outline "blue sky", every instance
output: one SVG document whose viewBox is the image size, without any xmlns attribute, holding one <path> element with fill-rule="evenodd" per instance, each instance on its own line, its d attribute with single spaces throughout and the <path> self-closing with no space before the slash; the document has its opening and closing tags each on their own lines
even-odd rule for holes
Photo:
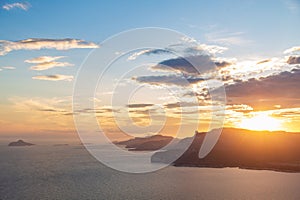
<svg viewBox="0 0 300 200">
<path fill-rule="evenodd" d="M 68 37 L 96 41 L 100 42 L 113 34 L 132 28 L 145 27 L 149 26 L 171 28 L 182 32 L 201 41 L 206 42 L 205 34 L 208 34 L 216 32 L 220 34 L 243 32 L 242 37 L 246 40 L 257 42 L 257 47 L 261 43 L 265 43 L 269 50 L 273 50 L 270 44 L 276 45 L 275 48 L 285 48 L 300 40 L 297 36 L 299 32 L 298 20 L 299 14 L 299 6 L 297 1 L 191 1 L 187 2 L 181 1 L 150 1 L 146 2 L 126 1 L 75 1 L 71 3 L 64 3 L 55 1 L 30 1 L 31 7 L 26 11 L 18 9 L 14 9 L 7 11 L 2 9 L 0 13 L 0 26 L 6 28 L 1 30 L 0 34 L 2 40 L 18 40 L 24 38 L 40 37 L 49 38 L 63 38 Z M 9 3 L 4 0 L 2 4 Z"/>
<path fill-rule="evenodd" d="M 253 57 L 276 56 L 286 49 L 300 42 L 299 9 L 299 1 L 288 0 L 272 1 L 191 1 L 145 1 L 141 2 L 131 1 L 74 1 L 70 3 L 64 3 L 57 0 L 52 1 L 29 1 L 31 7 L 26 11 L 17 8 L 8 10 L 0 9 L 0 27 L 6 27 L 0 29 L 1 40 L 7 40 L 14 41 L 29 38 L 77 38 L 98 43 L 115 34 L 132 28 L 149 27 L 161 27 L 177 30 L 206 44 L 216 44 L 230 47 L 225 54 L 236 57 Z M 32 55 L 32 57 L 44 54 L 48 51 L 51 55 L 60 54 L 59 52 L 45 50 L 41 53 L 35 51 L 27 52 L 23 51 L 10 53 L 0 59 L 2 65 L 15 65 L 26 74 L 30 73 L 26 70 L 27 66 L 23 61 Z M 89 50 L 75 51 L 62 53 L 71 56 L 73 63 L 78 66 Z M 2 1 L 2 6 L 16 1 Z"/>
</svg>

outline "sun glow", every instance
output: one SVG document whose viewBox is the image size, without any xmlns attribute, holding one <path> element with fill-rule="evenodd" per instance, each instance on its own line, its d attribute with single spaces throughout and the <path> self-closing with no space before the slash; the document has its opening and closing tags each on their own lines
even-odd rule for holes
<svg viewBox="0 0 300 200">
<path fill-rule="evenodd" d="M 246 118 L 241 121 L 238 126 L 240 128 L 242 128 L 252 130 L 258 130 L 260 131 L 265 130 L 269 131 L 282 130 L 282 122 L 279 120 L 272 117 L 267 114 L 263 113 L 260 113 L 250 118 Z"/>
</svg>

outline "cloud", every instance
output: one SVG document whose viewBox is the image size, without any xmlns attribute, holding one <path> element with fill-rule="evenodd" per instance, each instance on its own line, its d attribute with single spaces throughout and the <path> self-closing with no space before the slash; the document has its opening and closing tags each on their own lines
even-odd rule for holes
<svg viewBox="0 0 300 200">
<path fill-rule="evenodd" d="M 215 61 L 215 64 L 216 66 L 221 68 L 224 67 L 230 66 L 232 63 L 227 61 Z"/>
<path fill-rule="evenodd" d="M 236 83 L 225 87 L 228 102 L 237 104 L 238 103 L 245 103 L 250 106 L 257 109 L 267 109 L 274 108 L 275 105 L 281 105 L 281 107 L 294 107 L 300 105 L 299 98 L 300 100 L 300 89 L 299 85 L 300 81 L 300 69 L 295 69 L 290 72 L 285 71 L 278 74 L 258 79 L 249 79 L 248 81 Z"/>
<path fill-rule="evenodd" d="M 300 46 L 294 46 L 296 47 L 292 47 L 290 48 L 285 50 L 284 53 L 285 54 L 290 54 L 295 52 L 299 52 L 300 50 Z"/>
<path fill-rule="evenodd" d="M 19 112 L 18 116 L 16 120 L 12 119 L 12 125 L 15 127 L 20 127 L 22 130 L 34 127 L 34 130 L 38 132 L 48 130 L 52 132 L 50 133 L 55 133 L 55 131 L 62 131 L 64 130 L 73 131 L 73 118 L 67 115 L 72 111 L 72 96 L 44 98 L 40 97 L 21 97 L 15 96 L 9 98 L 10 104 L 9 109 L 13 112 Z"/>
<path fill-rule="evenodd" d="M 5 66 L 3 67 L 2 68 L 2 69 L 11 70 L 17 69 L 15 67 L 11 66 Z"/>
<path fill-rule="evenodd" d="M 300 56 L 296 57 L 298 56 L 290 56 L 287 61 L 288 64 L 300 64 Z"/>
<path fill-rule="evenodd" d="M 8 3 L 2 6 L 2 7 L 4 10 L 8 10 L 8 11 L 12 9 L 17 8 L 27 11 L 31 6 L 28 2 L 23 3 L 18 2 L 9 4 Z"/>
<path fill-rule="evenodd" d="M 204 81 L 204 79 L 200 77 L 186 77 L 175 75 L 163 75 L 159 76 L 142 76 L 131 78 L 134 80 L 140 83 L 144 83 L 152 85 L 161 86 L 159 85 L 178 86 L 182 86 L 180 87 L 188 86 L 191 84 L 195 84 Z"/>
<path fill-rule="evenodd" d="M 71 106 L 72 97 L 63 97 L 47 98 L 35 97 L 31 98 L 19 97 L 11 97 L 9 100 L 14 104 L 16 105 L 17 111 L 22 111 L 26 110 L 29 111 L 33 111 L 54 112 L 68 112 L 71 110 Z"/>
<path fill-rule="evenodd" d="M 292 12 L 293 12 L 297 13 L 295 12 L 299 11 L 300 7 L 300 4 L 298 0 L 285 0 L 284 2 L 289 10 Z"/>
<path fill-rule="evenodd" d="M 128 104 L 127 107 L 130 108 L 141 108 L 150 107 L 154 105 L 154 104 L 143 103 L 139 104 L 141 103 L 137 104 Z"/>
<path fill-rule="evenodd" d="M 163 106 L 166 108 L 171 109 L 175 108 L 188 107 L 193 107 L 198 106 L 200 105 L 196 102 L 176 102 L 174 103 L 168 103 Z"/>
<path fill-rule="evenodd" d="M 40 56 L 42 57 L 38 57 L 26 60 L 23 62 L 30 63 L 35 63 L 33 64 L 42 63 L 49 62 L 57 60 L 61 58 L 64 58 L 64 56 L 54 56 L 56 57 L 50 56 Z"/>
<path fill-rule="evenodd" d="M 181 40 L 182 41 L 186 43 L 195 43 L 196 41 L 197 40 L 191 37 L 184 36 L 180 38 Z"/>
<path fill-rule="evenodd" d="M 143 110 L 139 109 L 140 110 L 130 110 L 129 112 L 134 114 L 134 115 L 130 117 L 132 117 L 135 115 L 140 115 L 149 116 L 150 113 L 153 114 L 157 111 L 155 110 L 157 109 L 147 109 Z M 135 117 L 139 118 L 141 116 L 135 116 Z M 158 116 L 157 113 L 156 114 L 156 116 Z"/>
<path fill-rule="evenodd" d="M 91 42 L 87 42 L 83 40 L 67 38 L 65 39 L 49 39 L 35 38 L 31 38 L 29 39 L 14 41 L 0 40 L 0 55 L 4 55 L 12 51 L 17 50 L 35 50 L 48 49 L 65 50 L 77 48 L 96 48 L 100 47 L 96 44 Z"/>
<path fill-rule="evenodd" d="M 191 53 L 196 54 L 194 53 L 198 54 L 199 52 L 203 52 L 203 51 L 208 53 L 212 55 L 218 54 L 222 54 L 224 51 L 228 50 L 228 48 L 216 45 L 210 45 L 204 44 L 200 44 L 200 45 L 189 47 L 188 46 L 185 50 L 186 53 Z"/>
<path fill-rule="evenodd" d="M 216 45 L 199 44 L 195 44 L 196 40 L 192 41 L 194 42 L 189 42 L 182 40 L 186 43 L 181 43 L 170 45 L 167 47 L 163 49 L 147 49 L 132 53 L 127 59 L 128 60 L 134 60 L 138 57 L 142 55 L 147 55 L 147 56 L 151 55 L 168 54 L 173 55 L 173 53 L 183 55 L 184 57 L 200 55 L 212 55 L 221 54 L 228 49 L 228 48 Z"/>
<path fill-rule="evenodd" d="M 271 59 L 266 59 L 264 60 L 259 61 L 255 64 L 260 64 L 267 63 L 271 61 Z"/>
<path fill-rule="evenodd" d="M 226 110 L 232 110 L 238 112 L 244 112 L 244 113 L 253 111 L 253 108 L 251 106 L 244 104 L 235 104 L 231 105 L 228 105 L 226 106 Z"/>
<path fill-rule="evenodd" d="M 269 76 L 278 74 L 285 71 L 291 71 L 296 66 L 290 65 L 288 64 L 286 58 L 278 58 L 274 57 L 274 58 L 262 60 L 246 60 L 242 61 L 232 60 L 225 59 L 225 61 L 231 63 L 231 65 L 228 65 L 218 69 L 218 73 L 222 78 L 224 82 L 225 80 L 225 84 L 233 84 L 231 83 L 246 81 L 252 78 L 258 79 L 262 77 L 267 77 Z"/>
<path fill-rule="evenodd" d="M 57 62 L 51 61 L 53 62 L 47 62 L 41 63 L 37 65 L 33 66 L 30 67 L 31 70 L 40 71 L 50 69 L 56 67 L 63 67 L 74 66 L 73 64 L 66 62 Z"/>
<path fill-rule="evenodd" d="M 105 114 L 107 114 L 115 112 L 120 112 L 120 110 L 115 108 L 104 107 L 100 107 L 98 108 L 87 108 L 79 110 L 74 111 L 73 114 L 89 113 Z"/>
<path fill-rule="evenodd" d="M 134 53 L 127 58 L 127 60 L 134 60 L 138 57 L 142 55 L 160 54 L 167 53 L 171 53 L 167 50 L 161 49 L 148 49 L 144 50 L 137 52 Z"/>
<path fill-rule="evenodd" d="M 56 74 L 58 75 L 41 75 L 32 77 L 32 79 L 37 80 L 42 80 L 57 81 L 72 81 L 74 77 L 70 75 L 62 75 Z"/>
<path fill-rule="evenodd" d="M 217 32 L 213 32 L 205 35 L 206 39 L 210 42 L 211 42 L 224 45 L 244 45 L 249 44 L 253 41 L 248 40 L 243 38 L 243 32 L 232 32 L 232 33 L 224 31 L 221 31 Z"/>
<path fill-rule="evenodd" d="M 215 63 L 211 60 L 210 56 L 206 55 L 198 55 L 194 56 L 191 56 L 183 58 L 184 57 L 173 58 L 175 59 L 169 59 L 161 62 L 157 65 L 152 67 L 152 69 L 156 70 L 173 71 L 182 73 L 190 75 L 196 75 L 202 72 L 210 70 L 215 68 L 216 67 Z"/>
<path fill-rule="evenodd" d="M 33 63 L 38 65 L 31 66 L 30 69 L 33 70 L 40 71 L 50 69 L 56 67 L 63 67 L 74 66 L 73 64 L 66 62 L 57 62 L 56 60 L 63 58 L 65 57 L 63 56 L 40 56 L 42 57 L 38 57 L 26 60 L 23 62 L 29 63 Z"/>
<path fill-rule="evenodd" d="M 274 110 L 272 114 L 273 117 L 282 117 L 286 119 L 289 118 L 298 118 L 300 115 L 300 108 L 298 107 L 299 108 L 294 108 L 282 109 Z"/>
</svg>

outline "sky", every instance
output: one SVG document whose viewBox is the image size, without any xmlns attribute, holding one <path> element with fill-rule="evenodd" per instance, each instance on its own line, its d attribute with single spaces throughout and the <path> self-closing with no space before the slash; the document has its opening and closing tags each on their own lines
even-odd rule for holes
<svg viewBox="0 0 300 200">
<path fill-rule="evenodd" d="M 300 79 L 300 0 L 256 1 L 168 1 L 80 1 L 64 2 L 56 0 L 50 1 L 11 1 L 1 0 L 0 5 L 0 107 L 0 137 L 25 137 L 29 136 L 40 137 L 62 137 L 76 133 L 73 117 L 88 114 L 95 114 L 102 129 L 112 138 L 118 138 L 124 130 L 135 136 L 141 134 L 151 135 L 158 132 L 172 136 L 180 126 L 185 127 L 186 136 L 193 135 L 195 128 L 200 131 L 208 130 L 212 119 L 212 109 L 215 113 L 223 111 L 212 107 L 204 82 L 216 78 L 212 70 L 204 70 L 200 73 L 194 73 L 189 63 L 182 61 L 186 59 L 198 65 L 205 63 L 213 64 L 218 77 L 222 82 L 226 97 L 225 111 L 218 114 L 224 121 L 224 126 L 257 130 L 279 130 L 300 132 L 300 92 L 298 87 Z M 120 32 L 143 27 L 157 27 L 180 32 L 189 39 L 173 38 L 174 45 L 165 46 L 163 50 L 152 49 L 135 51 L 129 53 L 115 52 L 119 57 L 104 77 L 102 85 L 98 87 L 93 100 L 94 108 L 81 106 L 82 110 L 72 110 L 72 97 L 79 70 L 91 53 L 104 51 L 107 47 L 105 41 Z M 185 122 L 179 122 L 185 112 L 187 118 Z M 180 53 L 182 58 L 176 56 L 169 51 Z M 118 44 L 121 48 L 127 46 L 125 42 Z M 118 101 L 111 105 L 113 95 Z M 143 66 L 131 71 L 133 66 Z M 114 87 L 119 80 L 120 87 Z M 94 59 L 93 64 L 100 62 Z M 116 116 L 121 122 L 115 121 Z M 136 90 L 132 96 L 127 96 Z M 219 117 L 213 117 L 217 122 Z"/>
</svg>

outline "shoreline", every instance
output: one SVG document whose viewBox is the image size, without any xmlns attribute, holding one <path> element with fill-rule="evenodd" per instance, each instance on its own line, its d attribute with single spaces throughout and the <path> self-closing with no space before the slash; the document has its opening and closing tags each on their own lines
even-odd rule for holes
<svg viewBox="0 0 300 200">
<path fill-rule="evenodd" d="M 234 169 L 233 168 L 249 170 L 266 171 L 280 172 L 285 173 L 300 173 L 300 170 L 294 170 L 282 169 L 267 167 L 258 167 L 240 166 L 217 166 L 201 165 L 202 166 L 197 165 L 187 164 L 183 164 L 177 165 L 173 163 L 171 166 L 177 167 L 181 167 L 198 168 L 210 168 L 214 169 L 221 168 L 219 169 L 228 168 Z"/>
</svg>

